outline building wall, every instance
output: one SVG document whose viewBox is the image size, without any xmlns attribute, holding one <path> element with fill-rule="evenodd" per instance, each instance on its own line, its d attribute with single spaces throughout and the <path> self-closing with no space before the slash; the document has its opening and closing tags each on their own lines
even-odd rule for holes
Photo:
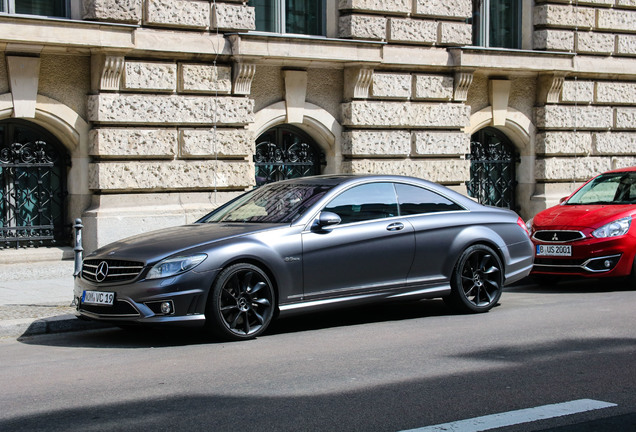
<svg viewBox="0 0 636 432">
<path fill-rule="evenodd" d="M 330 38 L 313 38 L 255 33 L 254 9 L 239 1 L 181 0 L 86 0 L 73 3 L 73 22 L 0 16 L 4 30 L 0 36 L 0 96 L 12 93 L 6 57 L 39 58 L 37 98 L 33 121 L 48 127 L 66 144 L 74 162 L 70 170 L 70 218 L 83 217 L 87 250 L 135 233 L 192 221 L 254 184 L 254 139 L 270 127 L 289 123 L 301 128 L 316 140 L 326 156 L 325 172 L 409 174 L 434 180 L 464 193 L 470 174 L 470 135 L 487 126 L 499 128 L 511 141 L 519 152 L 517 198 L 520 214 L 525 218 L 556 202 L 582 181 L 605 169 L 636 164 L 636 4 L 629 0 L 596 0 L 575 5 L 558 1 L 524 2 L 522 51 L 472 48 L 471 1 L 412 0 L 330 0 L 327 26 Z M 0 103 L 0 113 L 7 117 L 16 104 L 7 95 Z"/>
</svg>

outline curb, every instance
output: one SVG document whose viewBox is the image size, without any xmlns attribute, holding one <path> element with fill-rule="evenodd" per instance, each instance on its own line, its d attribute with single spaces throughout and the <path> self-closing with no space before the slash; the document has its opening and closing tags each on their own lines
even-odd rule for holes
<svg viewBox="0 0 636 432">
<path fill-rule="evenodd" d="M 97 329 L 112 327 L 105 323 L 82 320 L 71 314 L 65 314 L 56 316 L 37 319 L 17 319 L 0 321 L 0 338 L 19 338 L 41 335 Z"/>
</svg>

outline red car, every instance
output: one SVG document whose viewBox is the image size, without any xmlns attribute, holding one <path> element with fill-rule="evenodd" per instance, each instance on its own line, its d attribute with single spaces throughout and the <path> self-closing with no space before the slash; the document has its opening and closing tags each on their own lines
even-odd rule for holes
<svg viewBox="0 0 636 432">
<path fill-rule="evenodd" d="M 547 209 L 539 213 L 527 223 L 535 248 L 535 261 L 531 274 L 540 281 L 554 281 L 564 276 L 603 277 L 630 277 L 632 284 L 636 286 L 636 224 L 633 220 L 636 216 L 636 166 L 607 172 L 594 177 L 558 205 Z"/>
</svg>

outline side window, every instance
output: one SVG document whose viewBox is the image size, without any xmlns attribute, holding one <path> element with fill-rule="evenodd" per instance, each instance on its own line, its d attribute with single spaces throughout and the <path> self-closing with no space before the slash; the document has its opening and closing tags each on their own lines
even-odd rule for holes
<svg viewBox="0 0 636 432">
<path fill-rule="evenodd" d="M 423 188 L 410 185 L 400 184 L 396 184 L 396 188 L 400 209 L 400 215 L 405 216 L 417 214 L 463 210 L 463 207 L 444 197 L 434 192 Z"/>
<path fill-rule="evenodd" d="M 354 187 L 344 192 L 329 203 L 323 210 L 338 214 L 342 220 L 343 224 L 398 216 L 398 209 L 395 191 L 392 183 L 376 183 L 374 184 L 368 184 Z"/>
</svg>

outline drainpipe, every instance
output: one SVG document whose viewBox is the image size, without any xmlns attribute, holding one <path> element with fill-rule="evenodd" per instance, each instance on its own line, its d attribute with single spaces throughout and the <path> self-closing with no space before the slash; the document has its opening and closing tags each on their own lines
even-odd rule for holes
<svg viewBox="0 0 636 432">
<path fill-rule="evenodd" d="M 75 221 L 74 227 L 75 231 L 74 261 L 74 271 L 73 276 L 76 277 L 80 274 L 82 267 L 83 253 L 82 240 L 82 236 L 81 231 L 83 227 L 82 220 L 78 218 Z"/>
</svg>

